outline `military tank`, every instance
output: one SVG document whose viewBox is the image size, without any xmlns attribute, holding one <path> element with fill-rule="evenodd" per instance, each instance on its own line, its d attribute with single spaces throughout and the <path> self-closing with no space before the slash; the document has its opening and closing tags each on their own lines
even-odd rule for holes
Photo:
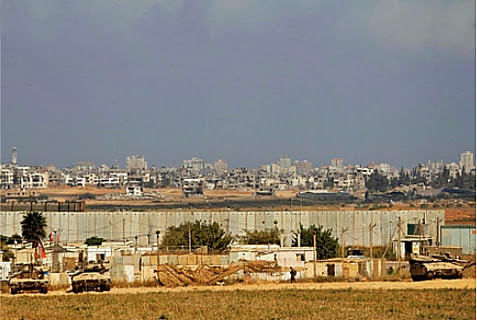
<svg viewBox="0 0 477 320">
<path fill-rule="evenodd" d="M 78 271 L 71 276 L 72 290 L 75 293 L 79 293 L 85 291 L 110 291 L 111 287 L 111 278 L 109 272 L 109 267 L 102 262 L 90 262 L 85 265 Z"/>
<path fill-rule="evenodd" d="M 15 294 L 25 292 L 39 292 L 45 294 L 48 292 L 48 281 L 45 275 L 45 271 L 41 267 L 35 266 L 32 264 L 17 264 L 13 269 L 8 283 L 10 290 L 11 294 Z"/>
<path fill-rule="evenodd" d="M 443 255 L 428 255 L 416 254 L 411 256 L 410 261 L 410 271 L 413 281 L 418 281 L 429 280 L 438 278 L 447 279 L 458 279 L 462 278 L 465 268 L 469 266 L 470 262 L 466 260 L 457 259 L 452 257 L 448 253 Z"/>
</svg>

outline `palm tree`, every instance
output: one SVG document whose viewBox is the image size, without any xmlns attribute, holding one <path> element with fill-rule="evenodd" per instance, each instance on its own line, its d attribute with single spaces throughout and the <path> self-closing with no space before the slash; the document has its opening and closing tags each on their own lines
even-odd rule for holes
<svg viewBox="0 0 477 320">
<path fill-rule="evenodd" d="M 22 238 L 27 241 L 37 242 L 46 237 L 46 232 L 45 230 L 46 226 L 46 219 L 41 212 L 30 212 L 23 215 L 23 219 L 21 222 L 22 234 Z"/>
</svg>

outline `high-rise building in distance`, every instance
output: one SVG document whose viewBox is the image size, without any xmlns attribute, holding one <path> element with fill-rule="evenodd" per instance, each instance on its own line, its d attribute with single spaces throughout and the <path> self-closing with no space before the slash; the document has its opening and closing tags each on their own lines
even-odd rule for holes
<svg viewBox="0 0 477 320">
<path fill-rule="evenodd" d="M 465 151 L 467 152 L 462 153 L 460 159 L 460 168 L 461 170 L 465 170 L 466 173 L 469 173 L 471 169 L 475 168 L 474 167 L 473 158 L 473 153 L 469 151 Z"/>
<path fill-rule="evenodd" d="M 144 155 L 138 156 L 140 155 L 130 155 L 132 156 L 127 156 L 126 161 L 126 166 L 128 170 L 137 169 L 146 170 L 147 168 L 147 162 L 144 157 Z"/>
<path fill-rule="evenodd" d="M 12 152 L 12 157 L 11 164 L 14 166 L 18 165 L 17 164 L 17 151 L 16 147 L 13 147 Z"/>
<path fill-rule="evenodd" d="M 339 169 L 343 169 L 344 168 L 343 159 L 341 158 L 335 158 L 331 160 L 331 166 Z"/>
<path fill-rule="evenodd" d="M 192 157 L 192 159 L 187 159 L 183 161 L 185 169 L 186 168 L 188 168 L 198 172 L 204 169 L 204 160 L 196 157 Z"/>
<path fill-rule="evenodd" d="M 226 162 L 222 159 L 218 159 L 215 163 L 214 161 L 214 168 L 218 175 L 222 175 L 224 172 L 228 170 L 228 166 Z"/>
<path fill-rule="evenodd" d="M 282 156 L 281 158 L 280 156 L 280 160 L 279 162 L 280 168 L 286 170 L 290 168 L 291 166 L 291 160 L 290 158 L 286 156 Z"/>
</svg>

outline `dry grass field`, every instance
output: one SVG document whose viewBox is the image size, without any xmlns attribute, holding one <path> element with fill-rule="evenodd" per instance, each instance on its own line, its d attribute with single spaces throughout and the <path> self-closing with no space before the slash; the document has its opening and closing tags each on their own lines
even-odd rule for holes
<svg viewBox="0 0 477 320">
<path fill-rule="evenodd" d="M 288 286 L 279 290 L 214 290 L 164 291 L 117 294 L 102 294 L 92 293 L 75 295 L 71 294 L 55 295 L 27 295 L 14 297 L 2 295 L 0 319 L 101 319 L 105 320 L 114 319 L 323 319 L 465 319 L 475 319 L 476 296 L 475 289 L 440 289 L 402 290 L 370 289 L 366 290 L 352 289 L 328 289 L 324 290 L 292 289 Z"/>
<path fill-rule="evenodd" d="M 13 296 L 6 294 L 0 295 L 0 319 L 191 319 L 407 319 L 475 319 L 475 279 L 463 279 L 461 280 L 441 280 L 417 282 L 374 282 L 300 283 L 295 284 L 275 283 L 244 285 L 183 287 L 177 288 L 137 287 L 126 287 L 114 288 L 108 293 L 84 293 L 76 295 L 61 290 L 51 291 L 46 295 L 28 294 Z"/>
</svg>

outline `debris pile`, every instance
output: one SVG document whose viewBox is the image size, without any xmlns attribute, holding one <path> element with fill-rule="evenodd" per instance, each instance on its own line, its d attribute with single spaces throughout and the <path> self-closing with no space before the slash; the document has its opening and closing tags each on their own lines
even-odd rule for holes
<svg viewBox="0 0 477 320">
<path fill-rule="evenodd" d="M 161 194 L 157 192 L 152 192 L 150 193 L 145 193 L 142 195 L 129 195 L 122 193 L 111 193 L 96 197 L 96 200 L 104 200 L 108 201 L 113 200 L 152 200 L 163 199 L 167 199 L 166 197 Z"/>
<path fill-rule="evenodd" d="M 276 262 L 262 261 L 240 261 L 238 264 L 232 263 L 226 266 L 213 266 L 204 264 L 196 266 L 176 265 L 160 264 L 155 272 L 157 273 L 157 278 L 159 285 L 169 287 L 196 285 L 213 285 L 240 271 L 245 273 L 266 272 L 271 273 L 281 271 L 281 269 Z"/>
</svg>

